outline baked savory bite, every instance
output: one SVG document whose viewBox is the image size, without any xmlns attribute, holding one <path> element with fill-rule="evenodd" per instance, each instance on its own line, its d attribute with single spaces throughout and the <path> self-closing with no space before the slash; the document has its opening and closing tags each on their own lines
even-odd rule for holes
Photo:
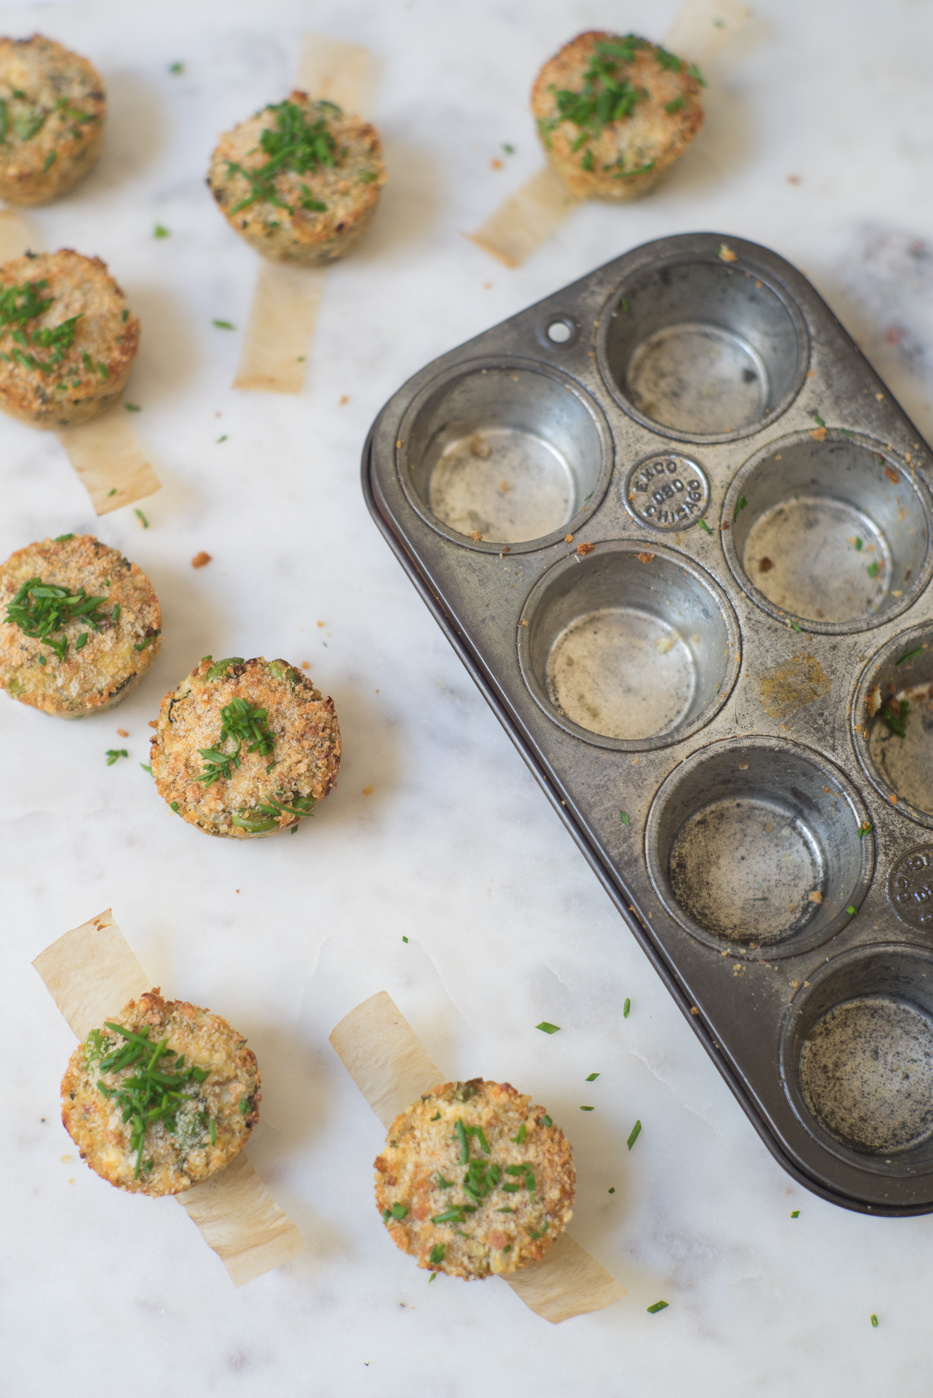
<svg viewBox="0 0 933 1398">
<path fill-rule="evenodd" d="M 164 697 L 151 742 L 150 763 L 158 792 L 183 819 L 211 835 L 244 838 L 268 835 L 291 828 L 310 815 L 335 784 L 341 753 L 340 733 L 332 699 L 323 697 L 306 675 L 283 660 L 228 658 L 215 663 L 208 655 L 176 689 Z"/>
<path fill-rule="evenodd" d="M 0 266 L 0 410 L 34 426 L 53 429 L 83 422 L 101 414 L 121 397 L 138 349 L 140 321 L 130 314 L 123 291 L 109 274 L 105 262 L 65 249 L 50 254 L 27 254 Z"/>
<path fill-rule="evenodd" d="M 344 256 L 357 243 L 374 213 L 386 177 L 376 128 L 327 101 L 315 101 L 297 90 L 284 102 L 269 106 L 222 136 L 212 156 L 207 184 L 231 226 L 266 258 L 309 266 L 327 264 Z"/>
<path fill-rule="evenodd" d="M 36 34 L 24 41 L 0 37 L 0 197 L 14 204 L 29 205 L 41 204 L 72 188 L 89 172 L 99 156 L 106 113 L 106 98 L 103 80 L 91 63 L 55 41 Z"/>
<path fill-rule="evenodd" d="M 129 1002 L 113 1019 L 92 1030 L 73 1053 L 62 1081 L 62 1121 L 83 1157 L 98 1175 L 121 1188 L 154 1196 L 180 1193 L 226 1167 L 245 1145 L 259 1116 L 260 1076 L 255 1056 L 244 1040 L 222 1017 L 185 1002 L 163 1000 L 158 987 Z"/>
<path fill-rule="evenodd" d="M 627 202 L 647 192 L 682 154 L 699 131 L 704 116 L 699 91 L 705 85 L 697 67 L 635 35 L 622 36 L 594 30 L 577 36 L 541 69 L 532 91 L 532 109 L 549 161 L 577 198 Z"/>
<path fill-rule="evenodd" d="M 110 709 L 137 686 L 160 649 L 161 617 L 159 602 L 148 576 L 135 564 L 90 535 L 69 534 L 28 545 L 0 564 L 0 686 L 16 699 L 55 716 L 73 718 Z"/>
<path fill-rule="evenodd" d="M 470 1279 L 512 1273 L 542 1258 L 570 1220 L 575 1194 L 575 1173 L 569 1142 L 542 1109 L 511 1086 L 477 1079 L 466 1082 L 442 1084 L 423 1096 L 391 1124 L 383 1154 L 376 1159 L 376 1203 L 392 1239 L 400 1249 L 413 1255 L 420 1267 Z"/>
</svg>

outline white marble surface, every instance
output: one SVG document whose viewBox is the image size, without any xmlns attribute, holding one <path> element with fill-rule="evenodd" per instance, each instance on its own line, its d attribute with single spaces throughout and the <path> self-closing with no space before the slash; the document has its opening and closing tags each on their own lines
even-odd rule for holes
<svg viewBox="0 0 933 1398">
<path fill-rule="evenodd" d="M 0 557 L 42 535 L 94 528 L 150 571 L 164 606 L 165 643 L 154 672 L 118 712 L 70 726 L 0 699 L 3 904 L 0 997 L 6 1101 L 0 1145 L 6 1215 L 0 1269 L 1 1391 L 18 1397 L 109 1392 L 401 1398 L 550 1398 L 574 1392 L 665 1398 L 927 1395 L 931 1349 L 928 1296 L 933 1219 L 871 1220 L 825 1204 L 795 1185 L 769 1157 L 370 522 L 358 487 L 359 448 L 381 402 L 425 361 L 632 245 L 674 231 L 716 228 L 771 244 L 811 276 L 929 436 L 931 252 L 908 248 L 931 230 L 933 117 L 928 95 L 933 6 L 920 0 L 763 0 L 709 95 L 707 130 L 663 189 L 631 208 L 582 207 L 521 271 L 505 272 L 460 237 L 540 163 L 525 98 L 537 64 L 577 30 L 601 25 L 663 35 L 676 1 L 438 0 L 159 0 L 80 0 L 77 4 L 0 8 L 0 32 L 22 35 L 38 27 L 93 57 L 111 89 L 112 114 L 102 166 L 73 196 L 32 215 L 46 242 L 105 257 L 143 319 L 142 348 L 128 397 L 166 488 L 146 505 L 148 532 L 125 510 L 98 523 L 55 439 L 0 420 Z M 80 1164 L 58 1120 L 58 1082 L 73 1041 L 29 961 L 56 936 L 107 906 L 162 989 L 217 1008 L 248 1035 L 263 1068 L 264 1112 L 249 1155 L 308 1240 L 304 1256 L 238 1291 L 175 1202 L 122 1196 Z M 572 1137 L 580 1176 L 574 1235 L 622 1279 L 630 1295 L 613 1309 L 551 1328 L 498 1283 L 428 1282 L 384 1235 L 370 1193 L 381 1128 L 326 1043 L 336 1019 L 380 987 L 392 993 L 438 1062 L 456 1076 L 507 1077 L 543 1101 Z M 371 46 L 381 65 L 374 115 L 384 135 L 390 180 L 376 224 L 356 255 L 330 272 L 304 394 L 292 400 L 231 391 L 240 335 L 212 328 L 212 317 L 245 324 L 255 255 L 228 232 L 203 187 L 206 159 L 218 131 L 289 88 L 304 29 Z M 338 790 L 299 835 L 245 845 L 209 840 L 169 816 L 140 766 L 160 696 L 206 651 L 309 660 L 313 679 L 337 700 L 346 753 Z M 104 751 L 126 745 L 132 759 L 106 768 Z M 547 1040 L 532 1027 L 544 1017 L 563 1027 Z M 624 1146 L 636 1116 L 644 1129 L 631 1155 Z M 215 561 L 196 573 L 188 560 L 203 548 Z"/>
</svg>

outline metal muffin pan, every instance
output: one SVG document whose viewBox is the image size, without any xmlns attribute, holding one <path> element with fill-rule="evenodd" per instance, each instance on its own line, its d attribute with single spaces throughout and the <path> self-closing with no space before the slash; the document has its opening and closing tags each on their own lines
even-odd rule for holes
<svg viewBox="0 0 933 1398">
<path fill-rule="evenodd" d="M 425 367 L 384 406 L 363 453 L 364 490 L 375 520 L 774 1156 L 805 1186 L 844 1207 L 892 1216 L 933 1211 L 933 827 L 933 458 L 923 440 L 805 277 L 772 251 L 729 235 L 689 233 L 641 246 Z"/>
</svg>

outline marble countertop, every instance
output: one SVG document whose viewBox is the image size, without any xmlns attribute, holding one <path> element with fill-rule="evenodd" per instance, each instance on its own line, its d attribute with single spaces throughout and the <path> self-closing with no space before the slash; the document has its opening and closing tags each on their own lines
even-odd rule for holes
<svg viewBox="0 0 933 1398">
<path fill-rule="evenodd" d="M 112 112 L 100 168 L 68 198 L 30 214 L 46 243 L 104 257 L 142 318 L 142 347 L 128 396 L 143 409 L 133 422 L 165 485 L 144 507 L 146 531 L 129 508 L 98 521 L 56 438 L 0 420 L 0 557 L 43 535 L 88 529 L 150 573 L 164 607 L 164 646 L 153 672 L 118 711 L 70 725 L 0 699 L 3 903 L 0 1020 L 11 1099 L 0 1142 L 6 1216 L 0 1270 L 3 1391 L 29 1398 L 64 1388 L 79 1398 L 116 1386 L 141 1398 L 169 1391 L 311 1398 L 460 1398 L 601 1392 L 624 1398 L 783 1398 L 929 1392 L 931 1217 L 884 1221 L 846 1212 L 805 1192 L 770 1157 L 368 518 L 359 485 L 359 450 L 380 404 L 426 361 L 630 247 L 667 233 L 710 228 L 768 243 L 812 278 L 928 437 L 931 432 L 933 115 L 928 96 L 933 7 L 918 0 L 764 0 L 711 76 L 706 130 L 665 185 L 632 207 L 581 206 L 520 270 L 507 271 L 461 238 L 541 164 L 525 96 L 539 63 L 579 29 L 619 26 L 661 37 L 676 0 L 475 0 L 468 10 L 436 0 L 160 0 L 0 7 L 0 33 L 44 32 L 91 56 L 108 82 Z M 300 1258 L 237 1291 L 181 1208 L 116 1192 L 83 1165 L 59 1122 L 58 1083 L 74 1040 L 29 962 L 51 940 L 109 905 L 141 962 L 164 991 L 216 1008 L 248 1036 L 263 1069 L 263 1109 L 249 1157 L 308 1242 Z M 614 1308 L 550 1327 L 499 1283 L 429 1282 L 386 1238 L 372 1202 L 372 1167 L 382 1129 L 326 1042 L 340 1016 L 380 988 L 392 994 L 435 1060 L 453 1076 L 507 1078 L 545 1104 L 571 1137 L 580 1179 L 572 1233 L 629 1288 Z M 216 133 L 289 89 L 306 29 L 372 48 L 380 74 L 372 113 L 384 137 L 389 181 L 376 222 L 355 255 L 329 272 L 303 394 L 292 398 L 232 391 L 241 333 L 213 328 L 213 318 L 245 326 L 257 261 L 214 211 L 203 180 Z M 205 839 L 169 814 L 141 767 L 160 696 L 206 652 L 289 657 L 336 699 L 346 751 L 337 790 L 295 837 L 243 844 Z M 131 757 L 107 768 L 104 751 L 119 744 Z M 548 1039 L 533 1028 L 543 1018 L 562 1026 Z M 631 1153 L 625 1143 L 637 1117 L 644 1127 Z"/>
</svg>

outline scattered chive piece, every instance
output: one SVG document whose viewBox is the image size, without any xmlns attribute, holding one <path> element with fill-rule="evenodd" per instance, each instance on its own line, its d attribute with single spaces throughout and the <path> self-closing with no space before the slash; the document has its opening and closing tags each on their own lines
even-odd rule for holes
<svg viewBox="0 0 933 1398">
<path fill-rule="evenodd" d="M 639 1118 L 632 1129 L 627 1141 L 627 1146 L 629 1150 L 631 1150 L 641 1131 L 642 1125 Z"/>
<path fill-rule="evenodd" d="M 526 1134 L 526 1124 L 522 1122 L 515 1137 L 511 1139 L 512 1143 L 519 1145 L 523 1144 Z"/>
<path fill-rule="evenodd" d="M 843 434 L 851 437 L 853 434 L 850 430 L 843 427 L 840 427 L 838 430 Z"/>
<path fill-rule="evenodd" d="M 631 1005 L 631 1001 L 629 997 L 626 997 L 623 1008 L 623 1017 L 626 1018 L 629 1016 Z"/>
<path fill-rule="evenodd" d="M 178 801 L 174 801 L 169 804 L 171 808 L 176 814 L 178 811 Z"/>
<path fill-rule="evenodd" d="M 511 144 L 507 143 L 503 143 L 502 148 L 505 153 L 510 155 L 515 153 L 515 148 Z"/>
<path fill-rule="evenodd" d="M 75 650 L 81 650 L 86 644 L 90 634 L 82 631 L 76 639 L 75 644 Z"/>
<path fill-rule="evenodd" d="M 437 1179 L 437 1184 L 438 1188 L 445 1189 L 452 1187 L 455 1182 L 446 1179 L 443 1175 L 438 1172 Z"/>
<path fill-rule="evenodd" d="M 461 1163 L 467 1163 L 469 1159 L 469 1146 L 465 1127 L 461 1117 L 455 1124 L 455 1130 L 460 1142 L 461 1156 Z"/>
<path fill-rule="evenodd" d="M 514 1213 L 514 1209 L 507 1206 L 496 1208 L 496 1212 L 501 1213 Z"/>
<path fill-rule="evenodd" d="M 746 507 L 748 502 L 744 496 L 740 495 L 736 504 L 734 512 L 734 520 L 736 520 L 740 511 Z"/>
<path fill-rule="evenodd" d="M 75 537 L 74 533 L 67 533 L 53 538 L 53 542 L 63 542 L 71 540 Z"/>
<path fill-rule="evenodd" d="M 900 701 L 894 701 L 897 707 L 888 704 L 883 707 L 881 717 L 891 733 L 902 738 L 906 737 L 906 724 L 909 707 L 908 701 L 904 699 Z"/>
<path fill-rule="evenodd" d="M 430 1119 L 433 1121 L 439 1120 L 441 1116 L 440 1112 L 438 1112 Z"/>
<path fill-rule="evenodd" d="M 870 1323 L 873 1328 L 878 1328 L 878 1319 L 876 1314 L 872 1314 L 870 1317 Z"/>
<path fill-rule="evenodd" d="M 392 1205 L 389 1212 L 393 1218 L 400 1221 L 405 1218 L 409 1211 L 409 1207 L 397 1202 Z"/>
<path fill-rule="evenodd" d="M 139 520 L 143 528 L 149 529 L 149 522 L 139 508 L 135 508 L 134 513 Z"/>
<path fill-rule="evenodd" d="M 899 666 L 910 661 L 918 656 L 922 654 L 924 647 L 921 645 L 904 654 L 896 661 L 896 665 Z"/>
<path fill-rule="evenodd" d="M 128 750 L 124 749 L 115 750 L 115 749 L 107 750 L 106 755 L 107 765 L 112 765 L 121 757 L 129 757 Z"/>
<path fill-rule="evenodd" d="M 183 62 L 179 61 L 175 61 L 169 65 L 168 70 L 171 74 L 180 75 L 184 72 L 185 66 Z"/>
<path fill-rule="evenodd" d="M 880 570 L 880 565 L 878 560 L 874 560 L 867 568 L 867 572 L 870 577 L 875 578 L 878 574 Z"/>
<path fill-rule="evenodd" d="M 156 223 L 154 227 L 153 234 L 154 238 L 159 239 L 163 239 L 170 236 L 169 230 L 159 223 Z"/>
<path fill-rule="evenodd" d="M 229 439 L 226 433 L 217 439 L 215 444 L 220 444 Z"/>
<path fill-rule="evenodd" d="M 663 1300 L 660 1300 L 647 1308 L 647 1312 L 653 1314 L 657 1313 L 662 1310 L 668 1307 L 669 1303 Z"/>
<path fill-rule="evenodd" d="M 210 1118 L 208 1123 L 209 1127 L 209 1133 L 212 1146 L 216 1146 L 216 1127 L 214 1119 Z"/>
<path fill-rule="evenodd" d="M 403 935 L 401 940 L 405 943 L 408 943 L 409 940 L 407 936 Z"/>
<path fill-rule="evenodd" d="M 592 1082 L 598 1078 L 599 1074 L 598 1072 L 593 1072 L 587 1076 L 585 1080 L 588 1082 Z"/>
<path fill-rule="evenodd" d="M 229 321 L 218 319 L 213 319 L 212 323 L 215 327 L 233 331 L 236 327 Z"/>
<path fill-rule="evenodd" d="M 861 551 L 863 547 L 863 541 L 860 536 L 856 536 L 855 541 L 855 545 L 856 551 Z"/>
<path fill-rule="evenodd" d="M 437 1244 L 432 1247 L 429 1256 L 429 1262 L 432 1267 L 436 1267 L 444 1260 L 446 1249 L 446 1244 Z"/>
<path fill-rule="evenodd" d="M 856 907 L 850 904 L 846 909 L 847 913 L 851 916 L 855 915 L 857 911 Z"/>
<path fill-rule="evenodd" d="M 701 517 L 698 522 L 701 529 L 703 529 L 705 533 L 712 536 L 712 531 L 709 526 L 705 519 L 706 518 Z"/>
<path fill-rule="evenodd" d="M 146 764 L 140 763 L 140 767 L 151 775 L 152 775 L 152 769 L 150 764 Z"/>
<path fill-rule="evenodd" d="M 791 626 L 794 631 L 798 633 L 802 633 L 802 629 L 798 623 L 795 619 L 791 619 Z"/>
<path fill-rule="evenodd" d="M 161 634 L 158 630 L 152 634 L 143 638 L 142 642 L 135 644 L 134 649 L 140 652 L 144 650 Z"/>
<path fill-rule="evenodd" d="M 117 493 L 117 488 L 113 487 L 108 493 L 108 499 Z"/>
<path fill-rule="evenodd" d="M 137 413 L 141 411 L 141 407 L 139 405 L 127 403 L 124 403 L 125 410 L 132 412 Z"/>
<path fill-rule="evenodd" d="M 47 171 L 55 161 L 57 157 L 57 152 L 53 150 L 47 156 L 43 165 L 43 172 Z"/>
<path fill-rule="evenodd" d="M 861 823 L 858 830 L 859 840 L 863 839 L 865 835 L 871 832 L 874 828 L 871 822 L 866 821 Z"/>
<path fill-rule="evenodd" d="M 121 612 L 121 604 L 118 603 L 113 606 L 111 614 L 111 618 L 114 622 L 119 619 Z"/>
<path fill-rule="evenodd" d="M 615 1192 L 615 1187 L 610 1187 L 607 1191 L 611 1194 Z"/>
<path fill-rule="evenodd" d="M 37 657 L 38 662 L 43 665 L 47 664 L 47 659 L 45 655 L 39 654 Z"/>
<path fill-rule="evenodd" d="M 619 309 L 626 314 L 630 313 L 630 304 L 627 298 L 621 297 L 619 304 Z"/>
<path fill-rule="evenodd" d="M 817 424 L 819 428 L 825 428 L 826 424 L 824 420 L 819 413 L 814 412 L 812 415 Z"/>
<path fill-rule="evenodd" d="M 559 1032 L 560 1027 L 546 1021 L 543 1021 L 535 1026 L 537 1029 L 550 1035 Z"/>
<path fill-rule="evenodd" d="M 581 1106 L 579 1110 L 590 1112 L 588 1111 L 593 1111 L 596 1109 L 592 1106 Z"/>
<path fill-rule="evenodd" d="M 626 826 L 630 826 L 631 822 L 629 814 L 621 809 L 619 813 L 621 823 Z"/>
<path fill-rule="evenodd" d="M 541 1124 L 547 1127 L 553 1127 L 553 1122 L 549 1115 L 545 1114 L 541 1118 Z"/>
<path fill-rule="evenodd" d="M 793 1220 L 800 1216 L 800 1210 L 795 1210 L 791 1212 L 790 1216 Z"/>
<path fill-rule="evenodd" d="M 432 1271 L 428 1279 L 429 1284 L 435 1280 L 438 1274 L 436 1271 Z"/>
</svg>

